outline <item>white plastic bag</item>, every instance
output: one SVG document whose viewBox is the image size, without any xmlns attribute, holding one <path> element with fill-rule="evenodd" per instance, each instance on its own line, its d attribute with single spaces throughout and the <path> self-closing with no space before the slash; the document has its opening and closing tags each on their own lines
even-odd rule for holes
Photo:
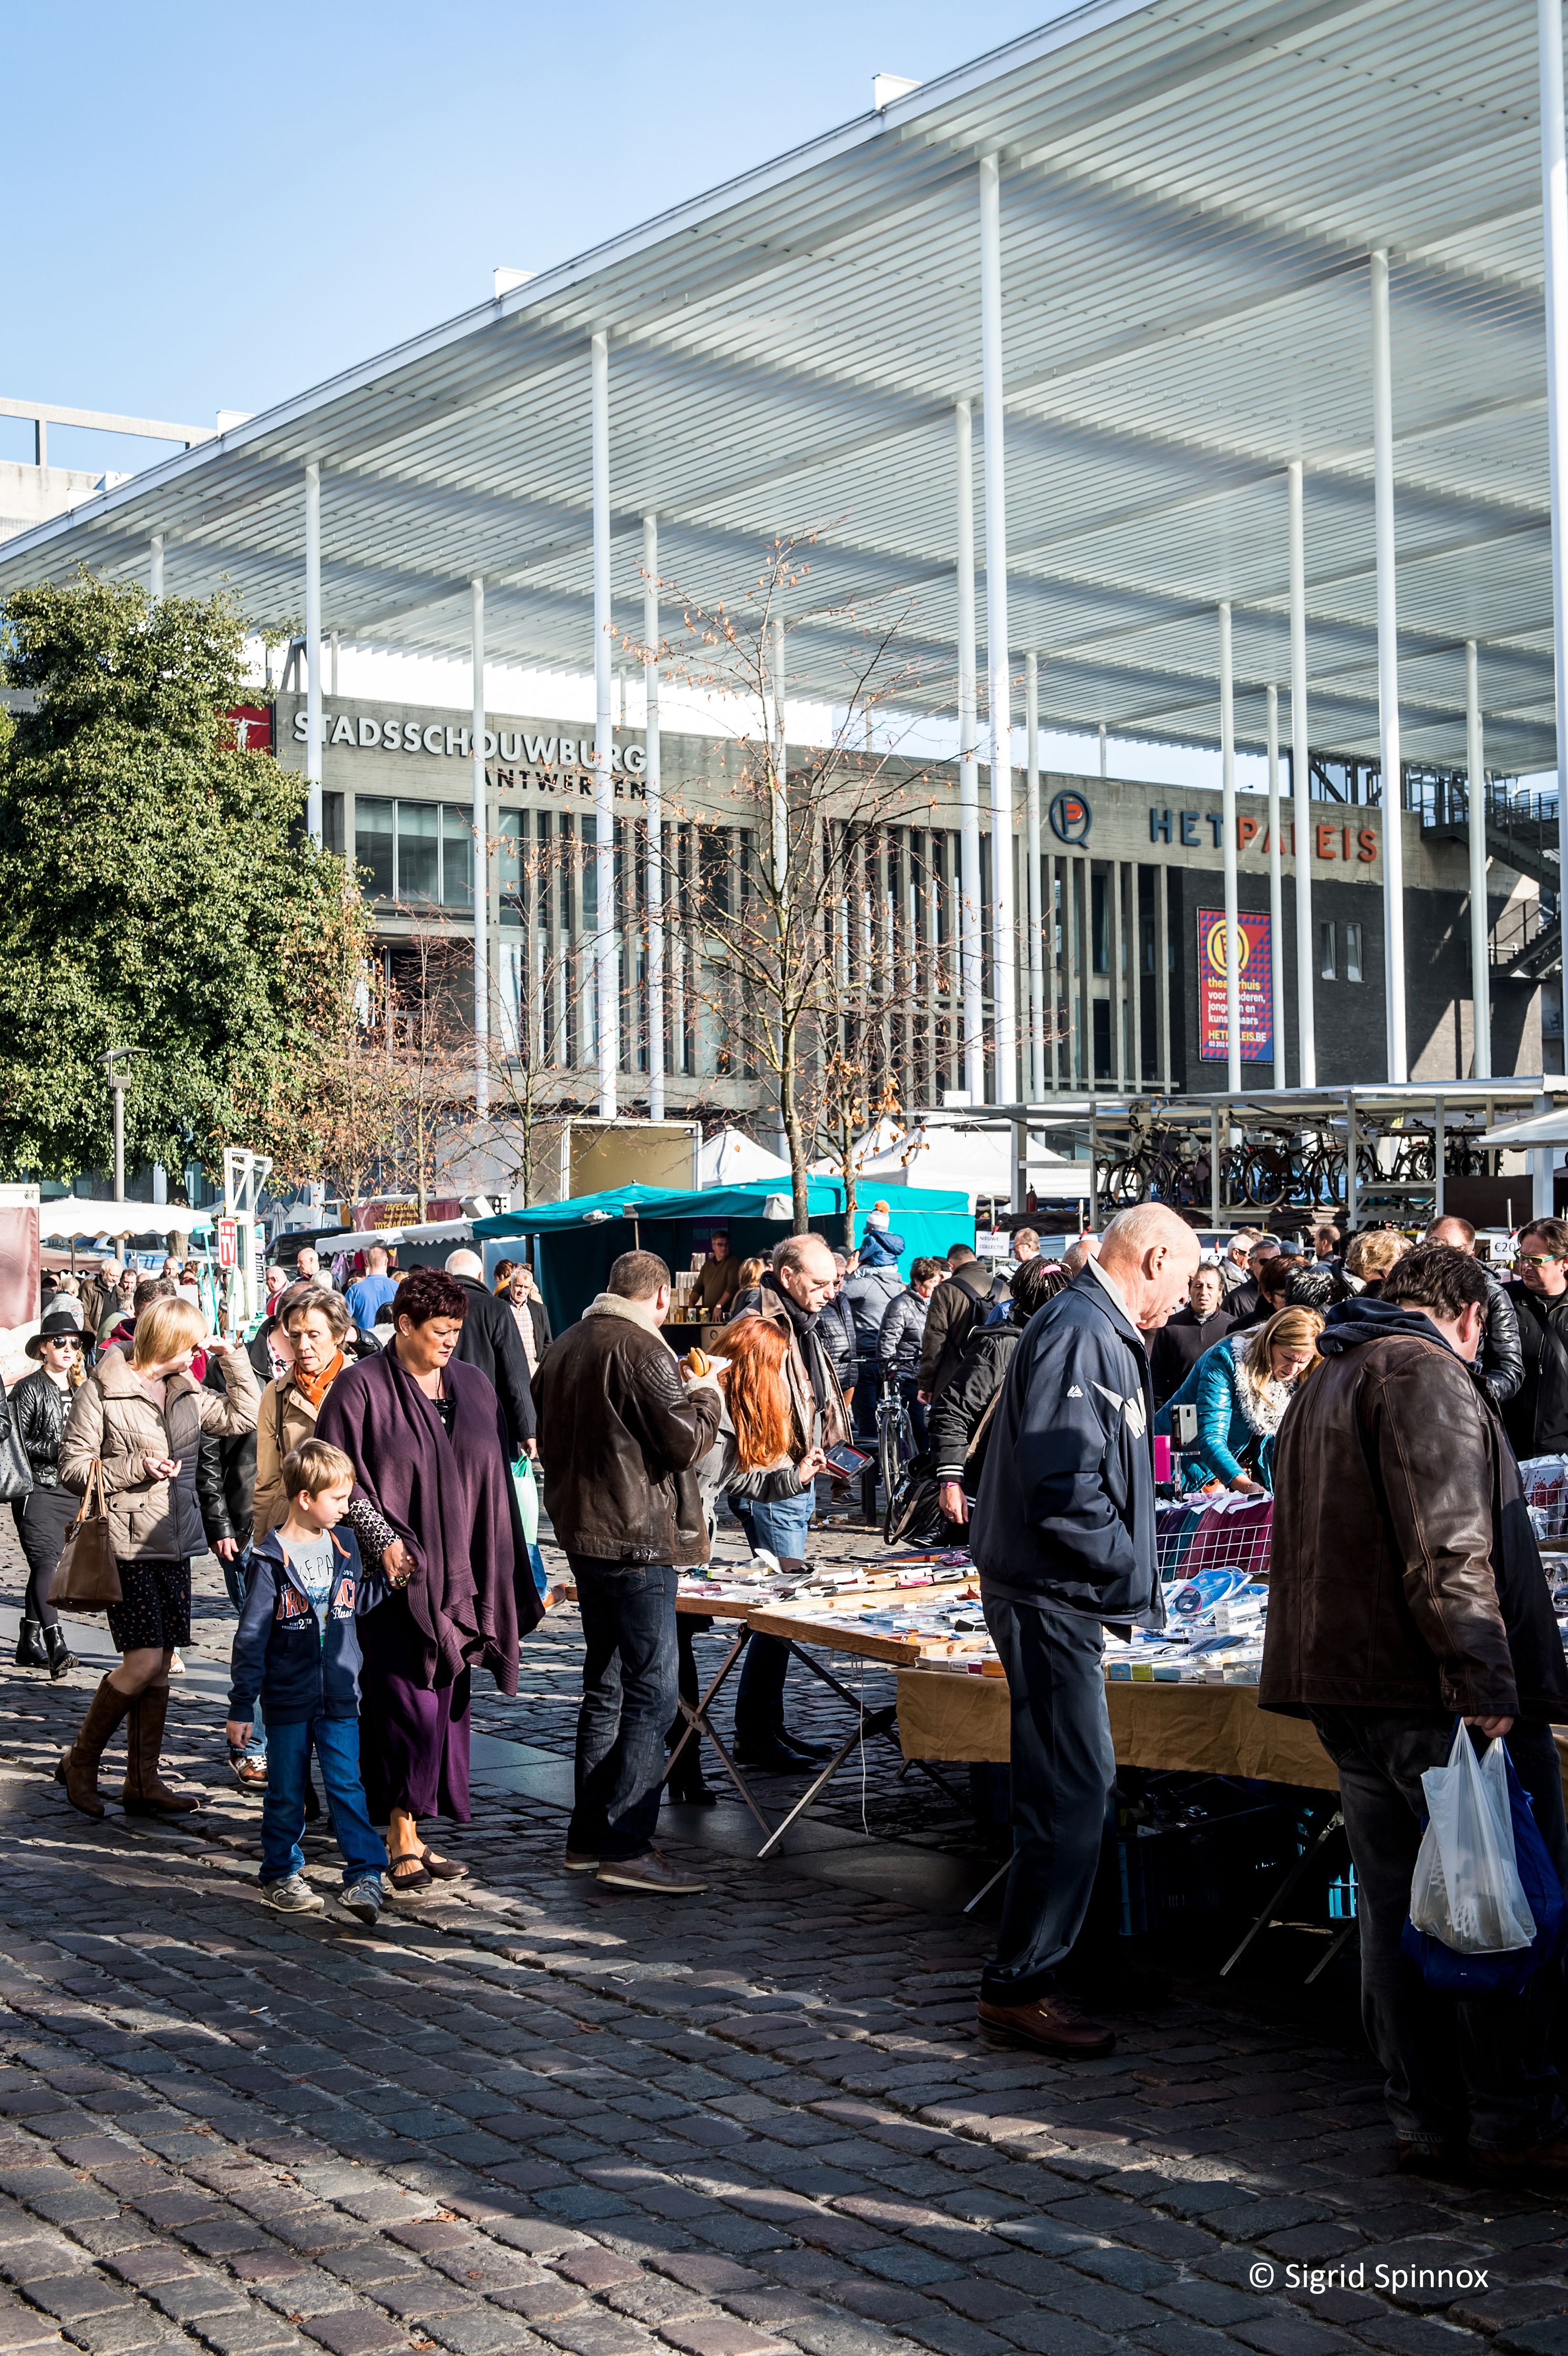
<svg viewBox="0 0 1568 2356">
<path fill-rule="evenodd" d="M 1508 1793 L 1505 1747 L 1495 1740 L 1478 1762 L 1467 1727 L 1459 1722 L 1446 1766 L 1424 1771 L 1422 1780 L 1430 1815 L 1413 1876 L 1410 1913 L 1413 1924 L 1456 1953 L 1473 1954 L 1508 1952 L 1531 1945 L 1536 1928 L 1518 1872 Z"/>
</svg>

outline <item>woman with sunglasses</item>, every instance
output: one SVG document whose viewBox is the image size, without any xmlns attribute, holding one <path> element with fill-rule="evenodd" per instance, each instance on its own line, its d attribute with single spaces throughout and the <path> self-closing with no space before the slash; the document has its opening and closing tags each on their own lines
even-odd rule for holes
<svg viewBox="0 0 1568 2356">
<path fill-rule="evenodd" d="M 68 1530 L 80 1500 L 59 1483 L 59 1455 L 71 1399 L 84 1377 L 81 1332 L 71 1315 L 64 1310 L 52 1310 L 24 1346 L 39 1369 L 18 1382 L 9 1399 L 16 1434 L 32 1470 L 34 1488 L 12 1508 L 29 1573 L 16 1655 L 16 1665 L 47 1667 L 53 1678 L 61 1678 L 76 1664 L 48 1594 Z"/>
</svg>

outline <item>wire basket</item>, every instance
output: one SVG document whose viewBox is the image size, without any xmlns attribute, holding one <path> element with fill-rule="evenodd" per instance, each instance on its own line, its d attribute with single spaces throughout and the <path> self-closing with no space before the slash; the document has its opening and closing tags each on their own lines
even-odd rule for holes
<svg viewBox="0 0 1568 2356">
<path fill-rule="evenodd" d="M 1230 1582 L 1238 1587 L 1267 1577 L 1271 1547 L 1273 1497 L 1242 1493 L 1184 1498 L 1157 1505 L 1157 1565 L 1161 1586 L 1184 1589 L 1196 1585 L 1218 1597 Z"/>
</svg>

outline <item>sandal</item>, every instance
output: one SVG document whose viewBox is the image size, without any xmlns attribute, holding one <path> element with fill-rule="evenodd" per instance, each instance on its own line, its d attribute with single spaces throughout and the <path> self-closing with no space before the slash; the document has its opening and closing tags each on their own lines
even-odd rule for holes
<svg viewBox="0 0 1568 2356">
<path fill-rule="evenodd" d="M 437 1855 L 427 1847 L 419 1853 L 428 1877 L 437 1881 L 456 1881 L 468 1877 L 469 1869 L 465 1865 Z"/>
<path fill-rule="evenodd" d="M 411 1851 L 389 1859 L 387 1871 L 394 1894 L 408 1894 L 430 1885 L 434 1878 L 425 1869 L 423 1859 L 420 1852 Z"/>
</svg>

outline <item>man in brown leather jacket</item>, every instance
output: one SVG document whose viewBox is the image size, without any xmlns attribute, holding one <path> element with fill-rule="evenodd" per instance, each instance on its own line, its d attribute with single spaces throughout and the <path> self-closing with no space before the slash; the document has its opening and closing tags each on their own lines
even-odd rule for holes
<svg viewBox="0 0 1568 2356">
<path fill-rule="evenodd" d="M 677 1359 L 659 1332 L 669 1312 L 670 1271 L 657 1255 L 635 1250 L 615 1259 L 603 1291 L 549 1348 L 533 1379 L 544 1501 L 556 1537 L 567 1552 L 577 1588 L 586 1650 L 575 1762 L 575 1802 L 567 1835 L 566 1868 L 622 1888 L 692 1895 L 706 1885 L 670 1865 L 654 1847 L 665 1763 L 665 1735 L 677 1707 L 676 1565 L 707 1561 L 709 1546 L 695 1467 L 714 1443 L 720 1419 L 721 1395 L 711 1378 L 683 1385 Z"/>
<path fill-rule="evenodd" d="M 1332 1310 L 1317 1344 L 1322 1359 L 1288 1408 L 1275 1445 L 1273 1558 L 1260 1706 L 1310 1719 L 1338 1768 L 1346 1831 L 1357 1875 L 1364 2028 L 1382 2066 L 1401 2166 L 1445 2176 L 1470 2168 L 1493 2182 L 1568 2179 L 1568 2119 L 1547 2050 L 1563 1963 L 1547 1964 L 1517 1997 L 1455 2004 L 1432 1997 L 1399 1944 L 1424 1822 L 1423 1771 L 1445 1763 L 1458 1716 L 1485 1737 L 1507 1735 L 1510 1757 L 1560 1874 L 1568 1877 L 1568 1839 L 1552 1722 L 1568 1723 L 1568 1669 L 1511 1450 L 1492 1401 L 1474 1373 L 1489 1295 L 1484 1269 L 1451 1246 L 1414 1249 L 1389 1273 L 1381 1299 L 1358 1298 Z"/>
</svg>

